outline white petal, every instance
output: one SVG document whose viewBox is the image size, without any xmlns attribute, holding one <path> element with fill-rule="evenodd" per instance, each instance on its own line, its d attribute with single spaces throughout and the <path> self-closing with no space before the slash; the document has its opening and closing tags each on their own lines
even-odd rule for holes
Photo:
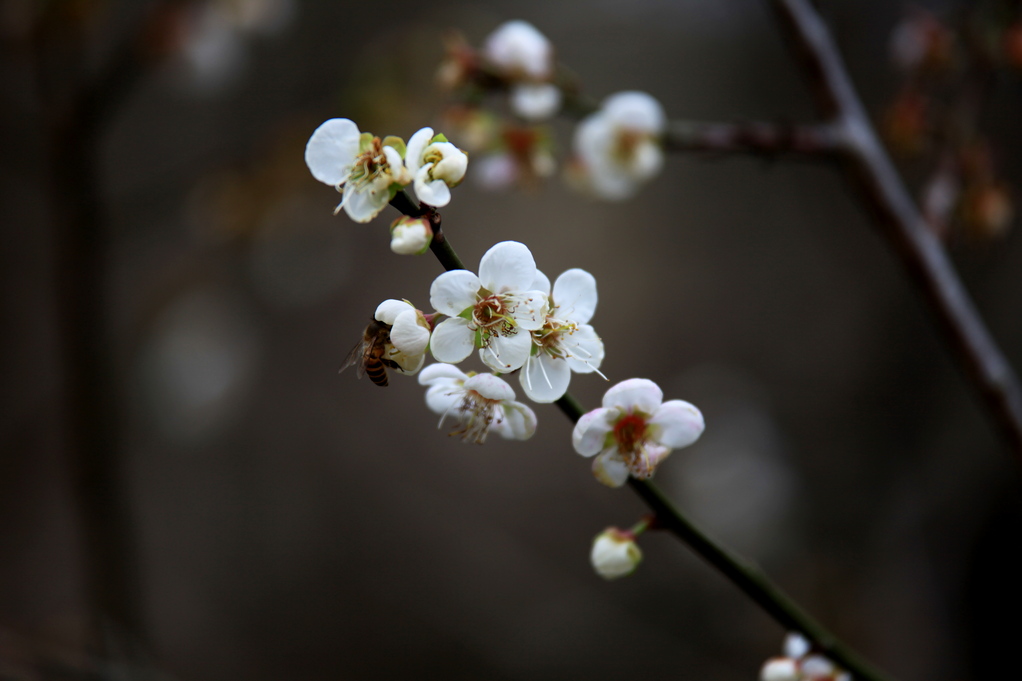
<svg viewBox="0 0 1022 681">
<path fill-rule="evenodd" d="M 433 178 L 442 180 L 450 186 L 454 186 L 461 182 L 465 175 L 467 169 L 468 157 L 462 150 L 450 143 L 439 142 L 431 145 L 431 153 L 438 150 L 442 156 L 441 160 L 434 165 L 430 173 Z"/>
<path fill-rule="evenodd" d="M 576 152 L 588 167 L 596 163 L 603 163 L 608 154 L 614 129 L 609 120 L 602 112 L 596 112 L 583 119 L 576 128 L 573 143 Z"/>
<path fill-rule="evenodd" d="M 453 413 L 461 403 L 464 397 L 464 391 L 462 387 L 453 384 L 443 383 L 431 387 L 426 393 L 425 397 L 428 408 L 435 413 L 442 414 Z"/>
<path fill-rule="evenodd" d="M 430 293 L 430 304 L 436 310 L 451 317 L 455 317 L 466 309 L 475 305 L 476 301 L 476 295 L 480 287 L 479 278 L 473 273 L 467 270 L 453 270 L 443 273 L 436 278 L 431 286 Z"/>
<path fill-rule="evenodd" d="M 656 175 L 660 170 L 663 164 L 663 153 L 659 146 L 652 142 L 647 140 L 639 145 L 634 152 L 631 161 L 629 170 L 636 180 L 646 181 Z"/>
<path fill-rule="evenodd" d="M 488 345 L 480 350 L 480 357 L 483 362 L 492 369 L 500 373 L 508 373 L 520 368 L 528 358 L 532 347 L 531 333 L 520 329 L 516 334 L 508 336 L 497 335 L 491 338 Z"/>
<path fill-rule="evenodd" d="M 616 451 L 603 453 L 594 460 L 592 468 L 593 473 L 597 480 L 603 484 L 610 487 L 620 487 L 627 481 L 630 472 L 628 468 L 621 457 Z"/>
<path fill-rule="evenodd" d="M 348 119 L 335 118 L 325 122 L 316 129 L 308 141 L 305 152 L 305 160 L 314 178 L 326 184 L 336 186 L 346 181 L 351 167 L 358 153 L 360 132 L 356 124 Z"/>
<path fill-rule="evenodd" d="M 705 427 L 703 416 L 695 406 L 682 400 L 672 400 L 662 404 L 648 423 L 655 428 L 654 432 L 654 439 L 666 446 L 673 449 L 685 447 L 695 442 L 701 435 Z"/>
<path fill-rule="evenodd" d="M 654 382 L 647 379 L 633 378 L 621 382 L 610 388 L 605 394 L 602 405 L 607 408 L 619 407 L 628 412 L 637 411 L 648 416 L 653 415 L 661 404 L 663 395 L 661 389 Z"/>
<path fill-rule="evenodd" d="M 498 377 L 491 374 L 478 374 L 467 379 L 464 384 L 465 390 L 473 390 L 483 397 L 490 400 L 514 400 L 515 395 L 513 390 L 505 381 Z"/>
<path fill-rule="evenodd" d="M 424 150 L 434 135 L 432 128 L 426 127 L 414 133 L 408 142 L 406 149 L 405 164 L 412 175 L 416 176 L 422 164 L 422 157 Z"/>
<path fill-rule="evenodd" d="M 428 366 L 419 374 L 418 382 L 422 385 L 426 385 L 435 383 L 444 384 L 467 380 L 468 376 L 454 365 L 443 363 L 436 363 Z"/>
<path fill-rule="evenodd" d="M 600 198 L 615 201 L 625 200 L 634 196 L 638 191 L 640 185 L 635 179 L 624 172 L 618 164 L 611 165 L 603 163 L 588 166 L 590 187 L 593 192 Z"/>
<path fill-rule="evenodd" d="M 514 310 L 509 314 L 520 328 L 531 331 L 540 329 L 544 325 L 548 308 L 548 296 L 540 290 L 534 290 L 505 296 L 505 302 Z"/>
<path fill-rule="evenodd" d="M 666 116 L 662 107 L 656 99 L 647 93 L 634 91 L 628 91 L 613 94 L 602 102 L 602 109 L 615 124 L 629 129 L 654 135 L 662 133 L 666 126 Z"/>
<path fill-rule="evenodd" d="M 403 185 L 407 185 L 412 181 L 413 175 L 406 167 L 404 161 L 397 150 L 390 146 L 384 146 L 383 151 L 389 167 L 391 181 Z"/>
<path fill-rule="evenodd" d="M 452 317 L 443 321 L 435 328 L 430 342 L 430 346 L 433 356 L 438 362 L 455 363 L 460 362 L 469 356 L 474 348 L 474 342 L 475 332 L 468 327 L 469 322 L 461 318 Z"/>
<path fill-rule="evenodd" d="M 537 270 L 536 275 L 529 287 L 530 290 L 537 290 L 542 291 L 548 295 L 550 294 L 551 290 L 550 282 L 547 276 L 541 271 Z"/>
<path fill-rule="evenodd" d="M 531 252 L 525 245 L 514 241 L 505 241 L 495 245 L 486 252 L 480 261 L 479 278 L 483 287 L 494 293 L 510 291 L 525 291 L 535 278 L 536 268 L 535 261 Z"/>
<path fill-rule="evenodd" d="M 527 440 L 535 433 L 537 422 L 535 414 L 531 408 L 519 402 L 511 402 L 501 405 L 503 419 L 498 423 L 494 424 L 493 429 L 505 439 Z"/>
<path fill-rule="evenodd" d="M 836 671 L 834 663 L 822 655 L 815 654 L 811 654 L 801 660 L 801 670 L 803 675 L 810 679 L 830 677 Z"/>
<path fill-rule="evenodd" d="M 434 207 L 444 207 L 451 201 L 451 193 L 447 184 L 442 180 L 429 180 L 427 176 L 430 165 L 426 165 L 421 168 L 415 179 L 414 185 L 416 196 L 421 202 Z"/>
<path fill-rule="evenodd" d="M 550 74 L 552 58 L 552 46 L 547 38 L 532 25 L 522 20 L 514 20 L 503 24 L 487 37 L 483 44 L 482 51 L 485 57 L 496 65 L 512 72 L 519 71 L 533 78 L 544 78 Z"/>
<path fill-rule="evenodd" d="M 390 334 L 391 341 L 395 347 L 403 353 L 410 356 L 423 355 L 429 343 L 430 331 L 419 324 L 419 315 L 415 309 L 406 309 L 394 321 Z"/>
<path fill-rule="evenodd" d="M 795 660 L 788 658 L 773 658 L 768 660 L 761 669 L 760 674 L 760 681 L 798 681 L 802 678 Z"/>
<path fill-rule="evenodd" d="M 542 352 L 536 355 L 530 356 L 520 373 L 520 383 L 527 397 L 537 403 L 551 403 L 562 397 L 566 393 L 570 383 L 571 371 L 566 361 Z"/>
<path fill-rule="evenodd" d="M 786 636 L 784 641 L 783 648 L 787 657 L 796 658 L 801 658 L 808 654 L 811 648 L 810 642 L 800 632 L 789 632 Z"/>
<path fill-rule="evenodd" d="M 572 321 L 582 325 L 589 322 L 595 311 L 598 300 L 595 277 L 586 271 L 578 268 L 574 268 L 566 271 L 560 275 L 554 283 L 552 295 L 553 303 L 556 307 L 555 318 Z"/>
<path fill-rule="evenodd" d="M 597 370 L 601 365 L 605 355 L 604 344 L 591 325 L 581 325 L 566 338 L 562 338 L 561 348 L 568 353 L 566 360 L 571 370 L 577 373 L 591 373 Z"/>
<path fill-rule="evenodd" d="M 403 313 L 414 309 L 409 303 L 403 300 L 389 299 L 382 302 L 375 311 L 374 318 L 379 321 L 392 326 L 397 316 Z"/>
<path fill-rule="evenodd" d="M 575 425 L 572 436 L 572 442 L 576 452 L 584 456 L 594 456 L 604 449 L 607 436 L 613 429 L 621 412 L 616 409 L 597 408 L 583 415 Z"/>
<path fill-rule="evenodd" d="M 423 365 L 425 360 L 425 353 L 409 354 L 402 352 L 392 344 L 388 344 L 389 349 L 387 356 L 399 365 L 393 369 L 399 373 L 406 375 L 415 375 Z"/>
<path fill-rule="evenodd" d="M 515 113 L 528 121 L 538 121 L 546 119 L 554 115 L 560 107 L 561 101 L 561 91 L 557 86 L 550 84 L 519 84 L 513 88 L 510 94 L 510 104 Z"/>
<path fill-rule="evenodd" d="M 371 221 L 389 203 L 385 193 L 375 194 L 369 192 L 353 190 L 351 183 L 345 185 L 343 206 L 345 211 L 351 219 L 357 222 L 364 223 Z"/>
</svg>

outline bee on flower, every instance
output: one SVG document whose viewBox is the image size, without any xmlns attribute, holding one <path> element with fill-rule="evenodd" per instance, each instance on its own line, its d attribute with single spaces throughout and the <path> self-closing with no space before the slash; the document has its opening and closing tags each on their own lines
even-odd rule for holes
<svg viewBox="0 0 1022 681">
<path fill-rule="evenodd" d="M 675 449 L 691 445 L 699 438 L 705 427 L 702 414 L 694 405 L 681 400 L 663 401 L 663 392 L 654 382 L 647 379 L 632 378 L 624 381 L 612 387 L 605 393 L 601 407 L 583 415 L 576 424 L 572 436 L 573 446 L 578 453 L 587 457 L 595 456 L 592 472 L 600 482 L 611 487 L 618 487 L 624 484 L 630 475 L 640 479 L 650 478 L 659 464 Z"/>
</svg>

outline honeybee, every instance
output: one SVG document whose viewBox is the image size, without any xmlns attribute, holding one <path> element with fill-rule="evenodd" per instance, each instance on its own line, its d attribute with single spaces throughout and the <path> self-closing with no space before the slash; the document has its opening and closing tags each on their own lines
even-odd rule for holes
<svg viewBox="0 0 1022 681">
<path fill-rule="evenodd" d="M 373 319 L 366 328 L 362 340 L 351 350 L 338 372 L 342 372 L 352 366 L 356 366 L 356 374 L 358 379 L 367 374 L 375 385 L 382 387 L 388 386 L 388 379 L 386 367 L 396 369 L 400 367 L 395 361 L 384 356 L 390 339 L 391 326 Z"/>
</svg>

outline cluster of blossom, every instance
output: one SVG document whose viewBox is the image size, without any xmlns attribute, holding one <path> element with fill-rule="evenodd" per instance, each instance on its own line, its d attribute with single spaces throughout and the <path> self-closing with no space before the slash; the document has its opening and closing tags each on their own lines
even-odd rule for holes
<svg viewBox="0 0 1022 681">
<path fill-rule="evenodd" d="M 440 68 L 440 82 L 447 88 L 460 93 L 462 102 L 448 112 L 448 120 L 466 133 L 465 137 L 480 154 L 478 179 L 492 189 L 552 176 L 556 168 L 550 127 L 540 124 L 559 112 L 568 91 L 574 98 L 574 86 L 558 75 L 551 42 L 533 26 L 523 21 L 510 21 L 495 29 L 476 52 L 460 38 L 450 41 L 447 58 Z M 642 184 L 656 175 L 662 164 L 661 138 L 665 131 L 665 116 L 658 102 L 646 93 L 624 92 L 608 97 L 600 108 L 580 122 L 574 133 L 574 155 L 566 167 L 569 183 L 601 199 L 616 200 L 631 198 Z M 506 93 L 508 106 L 515 118 L 505 120 L 479 105 L 488 91 Z M 573 110 L 591 107 L 574 102 Z"/>
<path fill-rule="evenodd" d="M 365 223 L 371 220 L 406 186 L 413 185 L 416 196 L 422 203 L 436 207 L 446 206 L 451 200 L 450 188 L 461 182 L 467 170 L 468 158 L 464 152 L 452 144 L 442 134 L 434 135 L 432 128 L 423 128 L 412 135 L 407 144 L 399 137 L 389 136 L 382 139 L 369 133 L 362 133 L 354 122 L 348 119 L 336 118 L 325 122 L 316 129 L 307 144 L 305 152 L 306 163 L 316 180 L 335 187 L 343 195 L 335 213 L 343 209 L 353 221 Z"/>
<path fill-rule="evenodd" d="M 761 669 L 760 681 L 851 681 L 851 675 L 836 665 L 825 656 L 812 652 L 812 647 L 809 641 L 799 633 L 791 632 L 786 637 L 784 643 L 784 655 L 767 660 Z"/>
</svg>

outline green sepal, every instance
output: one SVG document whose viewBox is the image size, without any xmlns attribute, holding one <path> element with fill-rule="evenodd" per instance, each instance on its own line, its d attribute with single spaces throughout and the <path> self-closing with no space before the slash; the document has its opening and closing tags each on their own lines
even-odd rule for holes
<svg viewBox="0 0 1022 681">
<path fill-rule="evenodd" d="M 484 346 L 483 342 L 482 333 L 480 329 L 476 329 L 475 332 L 474 343 L 476 348 L 482 349 Z"/>
<path fill-rule="evenodd" d="M 406 154 L 406 144 L 402 138 L 395 136 L 388 136 L 382 139 L 382 144 L 385 146 L 390 146 L 396 150 L 403 159 Z"/>
<path fill-rule="evenodd" d="M 468 307 L 457 315 L 459 317 L 470 321 L 472 320 L 472 316 L 474 309 L 473 307 Z"/>
<path fill-rule="evenodd" d="M 444 134 L 438 132 L 430 141 L 430 143 L 443 142 L 447 144 L 448 140 Z"/>
<path fill-rule="evenodd" d="M 370 148 L 372 141 L 374 137 L 372 133 L 366 132 L 362 132 L 359 138 L 359 153 L 362 153 L 366 151 Z"/>
</svg>

